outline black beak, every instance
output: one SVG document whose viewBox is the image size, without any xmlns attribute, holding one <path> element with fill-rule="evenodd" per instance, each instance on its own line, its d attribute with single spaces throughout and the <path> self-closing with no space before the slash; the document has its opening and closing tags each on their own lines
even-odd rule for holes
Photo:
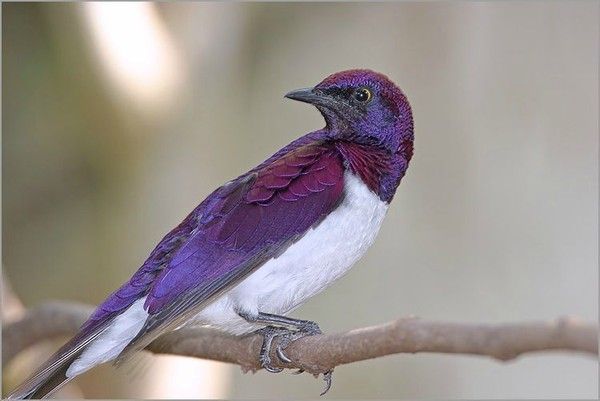
<svg viewBox="0 0 600 401">
<path fill-rule="evenodd" d="M 292 91 L 286 94 L 285 97 L 294 100 L 316 105 L 322 105 L 324 106 L 331 101 L 327 96 L 315 92 L 313 88 L 305 88 Z"/>
</svg>

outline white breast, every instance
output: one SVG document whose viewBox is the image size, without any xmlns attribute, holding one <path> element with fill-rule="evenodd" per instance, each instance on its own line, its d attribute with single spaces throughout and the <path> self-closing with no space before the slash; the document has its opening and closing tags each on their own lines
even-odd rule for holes
<svg viewBox="0 0 600 401">
<path fill-rule="evenodd" d="M 326 288 L 347 272 L 372 244 L 379 230 L 389 204 L 382 201 L 357 177 L 348 171 L 344 176 L 345 182 L 345 197 L 341 205 L 328 216 L 316 227 L 307 232 L 300 240 L 292 245 L 280 256 L 269 261 L 234 288 L 203 310 L 197 317 L 196 323 L 208 324 L 236 334 L 240 334 L 254 330 L 256 326 L 247 323 L 237 315 L 236 310 L 241 310 L 254 315 L 258 311 L 276 314 L 286 314 Z"/>
</svg>

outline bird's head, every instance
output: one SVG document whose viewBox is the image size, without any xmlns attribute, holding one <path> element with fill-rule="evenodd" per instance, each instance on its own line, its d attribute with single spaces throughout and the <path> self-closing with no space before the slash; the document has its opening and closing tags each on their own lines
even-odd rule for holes
<svg viewBox="0 0 600 401">
<path fill-rule="evenodd" d="M 405 95 L 392 81 L 382 74 L 369 70 L 349 70 L 332 74 L 314 87 L 292 91 L 285 95 L 288 98 L 312 104 L 317 107 L 324 117 L 329 131 L 335 137 L 381 144 L 394 153 L 407 141 L 413 141 L 413 120 L 410 105 Z"/>
</svg>

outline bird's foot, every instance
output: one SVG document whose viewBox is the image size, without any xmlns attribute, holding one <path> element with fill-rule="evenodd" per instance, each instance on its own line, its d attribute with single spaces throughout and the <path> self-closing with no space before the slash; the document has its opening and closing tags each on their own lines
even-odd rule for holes
<svg viewBox="0 0 600 401">
<path fill-rule="evenodd" d="M 262 367 L 269 372 L 274 373 L 278 373 L 284 370 L 283 369 L 272 366 L 270 355 L 272 344 L 274 338 L 284 334 L 284 332 L 288 332 L 289 330 L 284 328 L 272 326 L 267 326 L 263 328 L 256 331 L 263 336 L 263 341 L 260 352 L 259 357 L 260 362 Z"/>
<path fill-rule="evenodd" d="M 276 349 L 276 353 L 280 360 L 286 363 L 290 363 L 293 361 L 285 354 L 284 350 L 289 346 L 289 344 L 298 339 L 308 336 L 323 334 L 317 323 L 311 321 L 307 321 L 295 331 L 289 330 L 286 332 L 281 332 L 275 335 L 279 340 Z M 320 394 L 321 396 L 327 393 L 331 387 L 333 370 L 329 370 L 322 375 L 325 382 L 325 387 L 322 393 Z M 299 369 L 292 373 L 295 374 L 300 374 L 304 372 L 304 369 Z"/>
<path fill-rule="evenodd" d="M 317 323 L 310 321 L 306 321 L 301 325 L 299 326 L 297 330 L 287 330 L 287 332 L 282 332 L 276 335 L 279 340 L 276 350 L 276 352 L 281 361 L 288 363 L 293 362 L 285 355 L 284 351 L 288 346 L 291 342 L 304 337 L 314 335 L 323 334 Z M 298 372 L 298 373 L 302 373 L 302 370 Z"/>
<path fill-rule="evenodd" d="M 259 359 L 262 367 L 269 372 L 274 373 L 281 373 L 283 369 L 272 365 L 270 354 L 273 345 L 273 341 L 276 337 L 279 340 L 275 350 L 278 357 L 283 363 L 292 363 L 292 360 L 285 354 L 284 350 L 294 341 L 307 336 L 323 334 L 316 322 L 308 321 L 299 321 L 295 329 L 290 329 L 278 326 L 267 326 L 256 331 L 263 336 L 263 341 L 260 352 Z M 333 370 L 329 370 L 322 375 L 325 382 L 325 387 L 323 391 L 320 395 L 326 394 L 331 387 Z M 304 369 L 299 369 L 293 374 L 300 374 L 304 372 Z"/>
</svg>

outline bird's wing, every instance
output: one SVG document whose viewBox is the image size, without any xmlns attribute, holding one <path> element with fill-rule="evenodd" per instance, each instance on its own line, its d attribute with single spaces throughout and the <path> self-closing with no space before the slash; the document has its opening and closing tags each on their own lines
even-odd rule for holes
<svg viewBox="0 0 600 401">
<path fill-rule="evenodd" d="M 208 302 L 237 283 L 268 260 L 279 255 L 290 245 L 334 210 L 343 198 L 343 162 L 339 153 L 330 142 L 314 142 L 302 146 L 219 189 L 199 220 L 198 228 L 180 248 L 154 282 L 146 299 L 145 306 L 149 314 L 144 326 L 121 354 L 123 358 L 130 352 L 143 348 L 164 331 L 178 327 L 198 312 Z"/>
</svg>

